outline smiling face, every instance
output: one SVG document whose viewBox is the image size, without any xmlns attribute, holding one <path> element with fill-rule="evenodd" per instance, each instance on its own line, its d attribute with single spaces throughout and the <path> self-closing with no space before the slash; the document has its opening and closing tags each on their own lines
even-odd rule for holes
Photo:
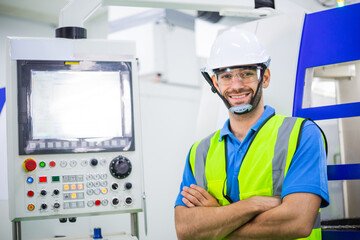
<svg viewBox="0 0 360 240">
<path fill-rule="evenodd" d="M 218 74 L 212 76 L 213 83 L 217 89 L 224 97 L 229 103 L 231 107 L 241 105 L 250 104 L 256 92 L 259 82 L 260 76 L 256 75 L 251 78 L 251 76 L 247 71 L 247 75 L 243 74 L 240 69 L 236 69 Z M 270 72 L 268 68 L 264 74 L 262 87 L 267 88 L 269 84 L 270 78 Z M 262 95 L 262 90 L 260 88 L 258 94 Z"/>
</svg>

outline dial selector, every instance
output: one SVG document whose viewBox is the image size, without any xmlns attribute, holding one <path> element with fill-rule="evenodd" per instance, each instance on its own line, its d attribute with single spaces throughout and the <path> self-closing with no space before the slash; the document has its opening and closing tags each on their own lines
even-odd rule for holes
<svg viewBox="0 0 360 240">
<path fill-rule="evenodd" d="M 118 184 L 117 183 L 113 183 L 111 186 L 111 187 L 113 190 L 117 190 L 118 188 Z"/>
<path fill-rule="evenodd" d="M 120 155 L 112 160 L 110 163 L 109 169 L 112 176 L 116 178 L 121 179 L 125 178 L 130 175 L 132 168 L 132 166 L 130 160 L 125 157 Z"/>
<path fill-rule="evenodd" d="M 127 197 L 125 200 L 125 203 L 128 205 L 132 204 L 133 201 L 131 197 Z"/>
<path fill-rule="evenodd" d="M 114 198 L 113 200 L 112 198 L 112 204 L 114 205 L 118 205 L 120 201 L 119 200 L 118 198 Z"/>
</svg>

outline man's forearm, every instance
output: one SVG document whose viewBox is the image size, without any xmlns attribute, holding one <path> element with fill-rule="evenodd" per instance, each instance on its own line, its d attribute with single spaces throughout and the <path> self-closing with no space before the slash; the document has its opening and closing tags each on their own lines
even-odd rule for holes
<svg viewBox="0 0 360 240">
<path fill-rule="evenodd" d="M 254 219 L 227 236 L 227 239 L 289 239 L 304 238 L 310 234 L 316 218 L 321 201 L 320 197 L 312 194 L 302 193 L 288 195 L 289 197 L 284 198 L 284 203 L 279 206 L 268 211 L 260 214 L 254 218 Z"/>
<path fill-rule="evenodd" d="M 183 206 L 177 206 L 175 209 L 175 222 L 178 239 L 217 239 L 222 238 L 228 235 L 232 232 L 248 222 L 257 215 L 277 205 L 275 198 L 254 197 L 249 199 L 240 201 L 226 206 L 218 207 L 201 207 L 187 208 Z"/>
</svg>

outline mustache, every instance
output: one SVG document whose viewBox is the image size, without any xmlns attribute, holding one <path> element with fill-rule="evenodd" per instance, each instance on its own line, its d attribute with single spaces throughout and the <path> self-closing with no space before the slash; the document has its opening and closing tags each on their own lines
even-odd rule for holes
<svg viewBox="0 0 360 240">
<path fill-rule="evenodd" d="M 225 93 L 226 95 L 233 94 L 249 93 L 249 91 L 252 95 L 254 93 L 252 89 L 250 88 L 243 88 L 241 89 L 233 89 Z"/>
</svg>

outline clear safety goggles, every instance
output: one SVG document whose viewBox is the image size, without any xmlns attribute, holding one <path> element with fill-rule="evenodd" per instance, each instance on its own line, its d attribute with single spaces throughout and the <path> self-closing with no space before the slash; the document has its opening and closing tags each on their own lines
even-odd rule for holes
<svg viewBox="0 0 360 240">
<path fill-rule="evenodd" d="M 261 77 L 261 73 L 262 67 L 260 66 L 243 66 L 241 67 L 232 67 L 218 70 L 214 70 L 214 73 L 217 80 L 218 84 L 227 85 L 231 85 L 234 81 L 235 77 L 236 77 L 245 84 L 253 82 L 259 80 Z"/>
</svg>

